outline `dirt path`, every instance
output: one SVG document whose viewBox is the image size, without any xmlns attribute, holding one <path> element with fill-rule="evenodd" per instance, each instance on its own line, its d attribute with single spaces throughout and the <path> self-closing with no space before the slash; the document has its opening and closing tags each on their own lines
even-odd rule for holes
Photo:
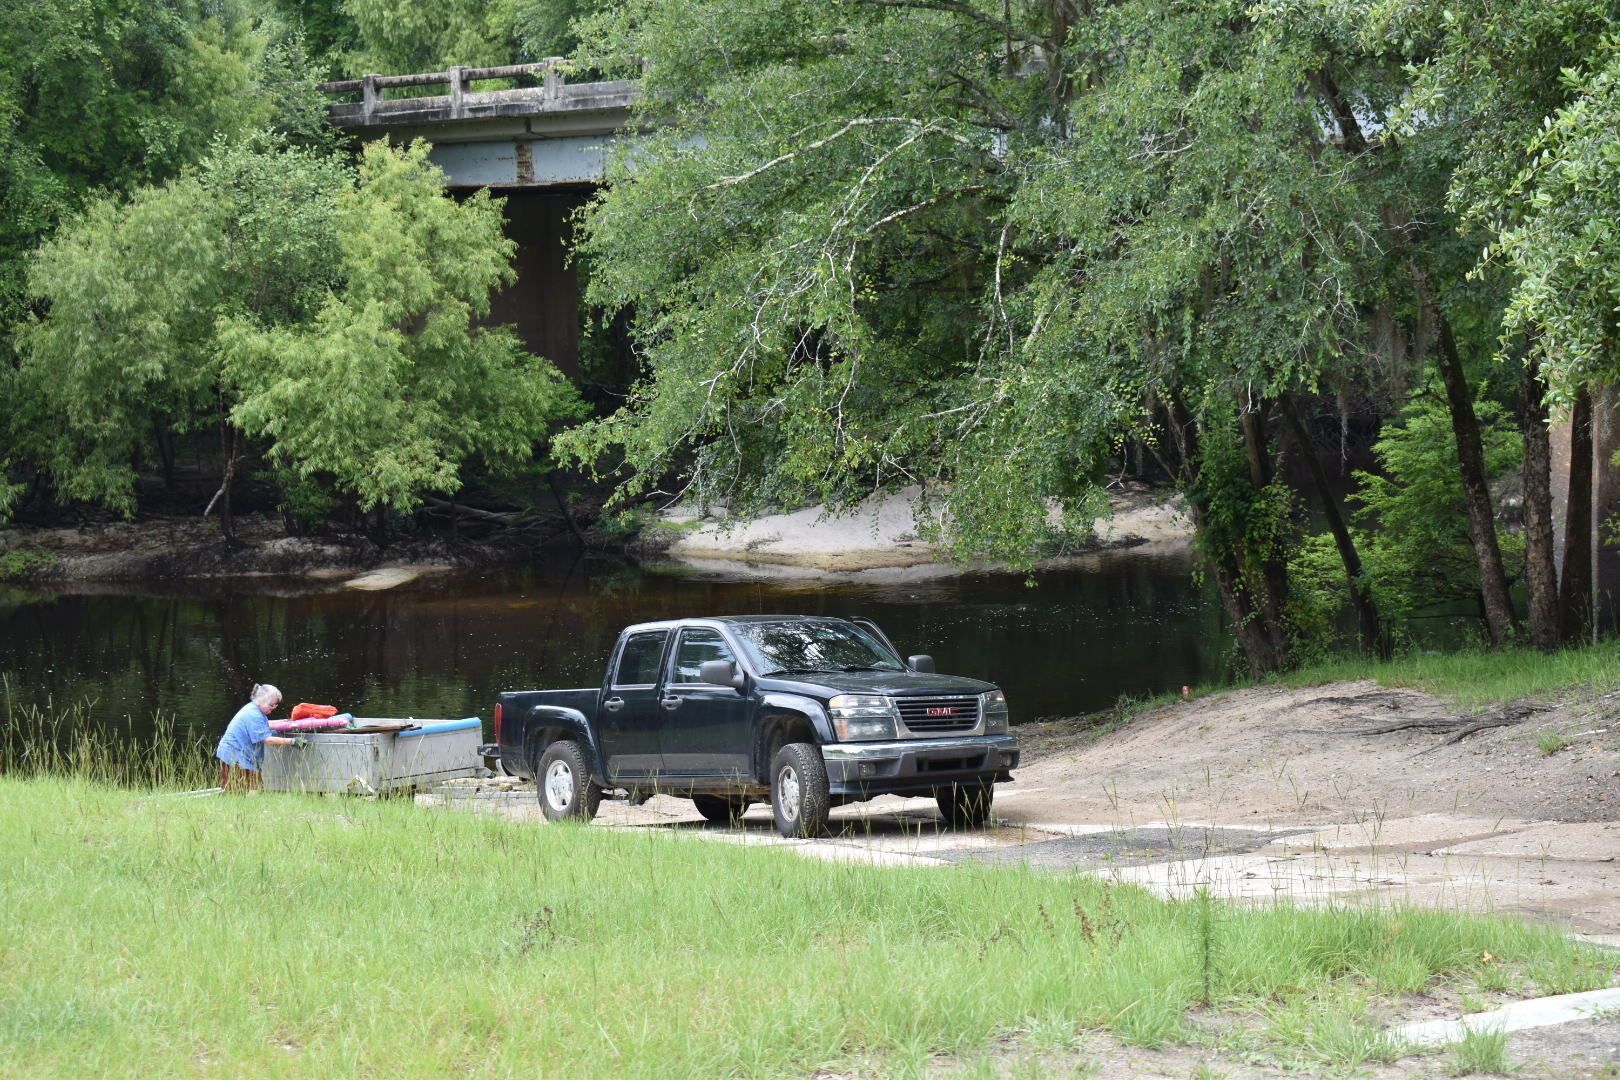
<svg viewBox="0 0 1620 1080">
<path fill-rule="evenodd" d="M 1590 695 L 1535 712 L 1521 707 L 1474 717 L 1504 724 L 1456 739 L 1462 729 L 1442 726 L 1468 720 L 1432 696 L 1364 681 L 1298 690 L 1250 688 L 1177 705 L 1104 735 L 1070 740 L 1032 731 L 1033 756 L 996 802 L 1003 822 L 1039 829 L 1085 823 L 1128 833 L 1154 824 L 1195 836 L 1202 830 L 1252 832 L 1270 838 L 1244 852 L 1207 845 L 1193 857 L 1118 869 L 1119 876 L 1172 891 L 1195 879 L 1234 896 L 1397 900 L 1467 909 L 1514 912 L 1557 923 L 1605 943 L 1620 944 L 1620 749 L 1620 697 Z M 1556 733 L 1568 745 L 1549 754 L 1538 741 Z"/>
</svg>

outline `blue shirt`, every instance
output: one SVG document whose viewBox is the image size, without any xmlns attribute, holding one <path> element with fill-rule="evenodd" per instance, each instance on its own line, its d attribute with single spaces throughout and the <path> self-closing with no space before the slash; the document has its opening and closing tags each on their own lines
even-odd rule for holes
<svg viewBox="0 0 1620 1080">
<path fill-rule="evenodd" d="M 216 751 L 217 758 L 226 764 L 257 772 L 261 767 L 265 739 L 273 734 L 266 715 L 251 701 L 239 709 L 229 723 Z"/>
</svg>

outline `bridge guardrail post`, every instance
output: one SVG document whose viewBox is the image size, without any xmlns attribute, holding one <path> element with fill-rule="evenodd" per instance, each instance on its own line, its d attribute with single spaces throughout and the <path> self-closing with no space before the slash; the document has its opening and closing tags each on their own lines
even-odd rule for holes
<svg viewBox="0 0 1620 1080">
<path fill-rule="evenodd" d="M 453 65 L 449 68 L 450 96 L 450 107 L 452 119 L 464 118 L 465 112 L 464 96 L 468 89 L 467 66 Z"/>
<path fill-rule="evenodd" d="M 377 105 L 381 98 L 381 93 L 377 82 L 380 76 L 375 74 L 365 74 L 362 79 L 362 106 L 365 122 L 370 123 L 376 110 Z"/>
</svg>

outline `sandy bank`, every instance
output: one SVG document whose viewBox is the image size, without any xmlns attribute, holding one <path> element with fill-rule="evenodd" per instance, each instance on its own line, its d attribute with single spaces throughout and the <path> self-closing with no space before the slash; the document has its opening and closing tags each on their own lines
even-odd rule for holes
<svg viewBox="0 0 1620 1080">
<path fill-rule="evenodd" d="M 834 516 L 819 505 L 744 522 L 699 518 L 693 510 L 675 509 L 663 519 L 682 535 L 664 554 L 669 558 L 704 572 L 775 579 L 858 576 L 863 579 L 890 581 L 923 580 L 960 573 L 964 568 L 945 564 L 937 552 L 924 540 L 914 507 L 921 489 L 911 488 L 870 499 L 850 513 Z M 1140 554 L 1185 555 L 1193 529 L 1174 494 L 1134 484 L 1110 496 L 1112 516 L 1097 523 L 1094 536 L 1075 553 L 1045 561 L 1044 565 L 1082 565 L 1108 552 L 1127 550 Z M 989 569 L 989 563 L 965 568 Z"/>
</svg>

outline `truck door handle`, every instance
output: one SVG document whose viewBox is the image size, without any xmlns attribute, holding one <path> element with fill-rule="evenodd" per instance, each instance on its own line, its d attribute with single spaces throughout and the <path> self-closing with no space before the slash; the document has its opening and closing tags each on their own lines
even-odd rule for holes
<svg viewBox="0 0 1620 1080">
<path fill-rule="evenodd" d="M 625 703 L 622 698 L 616 696 L 608 698 L 602 703 L 604 708 L 611 712 L 615 712 L 621 709 Z"/>
<path fill-rule="evenodd" d="M 672 711 L 680 707 L 682 700 L 679 696 L 673 695 L 669 695 L 660 699 L 660 706 L 666 710 Z"/>
</svg>

